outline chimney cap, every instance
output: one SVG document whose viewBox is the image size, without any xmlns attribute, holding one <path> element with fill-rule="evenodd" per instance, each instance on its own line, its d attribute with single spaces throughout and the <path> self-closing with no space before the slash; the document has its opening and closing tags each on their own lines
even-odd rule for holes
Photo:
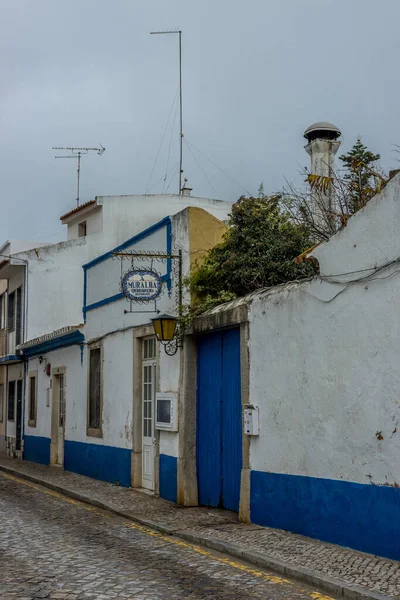
<svg viewBox="0 0 400 600">
<path fill-rule="evenodd" d="M 183 196 L 190 196 L 193 188 L 189 187 L 187 178 L 184 178 L 184 186 L 183 186 L 181 191 Z"/>
<path fill-rule="evenodd" d="M 304 137 L 309 141 L 320 137 L 330 139 L 336 139 L 341 136 L 341 132 L 338 127 L 331 123 L 327 122 L 317 122 L 307 128 L 304 133 Z"/>
</svg>

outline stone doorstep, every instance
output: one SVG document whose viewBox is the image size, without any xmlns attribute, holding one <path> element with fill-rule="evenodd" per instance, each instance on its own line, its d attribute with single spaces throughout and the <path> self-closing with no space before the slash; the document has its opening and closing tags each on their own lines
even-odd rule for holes
<svg viewBox="0 0 400 600">
<path fill-rule="evenodd" d="M 280 575 L 284 575 L 310 585 L 316 586 L 328 592 L 353 600 L 391 600 L 395 597 L 370 590 L 364 587 L 346 582 L 340 579 L 312 571 L 300 565 L 295 565 L 282 561 L 270 556 L 266 553 L 255 550 L 250 550 L 239 545 L 207 537 L 198 533 L 189 533 L 170 526 L 163 525 L 155 521 L 140 518 L 130 511 L 123 510 L 110 503 L 102 502 L 83 493 L 76 492 L 61 485 L 51 483 L 42 478 L 25 473 L 17 468 L 4 465 L 0 463 L 0 470 L 38 484 L 63 494 L 68 497 L 72 498 L 111 512 L 117 515 L 164 534 L 173 535 L 191 543 L 209 548 L 245 561 L 260 568 L 273 571 Z M 21 467 L 24 462 L 20 462 Z"/>
</svg>

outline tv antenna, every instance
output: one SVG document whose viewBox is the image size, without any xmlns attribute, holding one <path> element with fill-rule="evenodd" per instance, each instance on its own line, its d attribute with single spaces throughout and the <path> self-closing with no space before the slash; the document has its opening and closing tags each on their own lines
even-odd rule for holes
<svg viewBox="0 0 400 600">
<path fill-rule="evenodd" d="M 179 179 L 179 195 L 182 195 L 182 187 L 183 165 L 183 122 L 182 99 L 182 30 L 167 30 L 165 31 L 153 31 L 149 33 L 152 35 L 174 35 L 178 34 L 179 46 L 179 90 L 180 112 L 180 156 Z"/>
<path fill-rule="evenodd" d="M 99 143 L 100 148 L 94 148 L 88 147 L 84 148 L 74 147 L 53 147 L 54 150 L 60 150 L 69 151 L 72 153 L 69 155 L 65 155 L 55 156 L 55 158 L 73 158 L 77 159 L 77 199 L 76 197 L 77 206 L 79 206 L 80 196 L 80 179 L 81 159 L 82 155 L 88 154 L 91 152 L 96 152 L 100 156 L 105 152 L 105 148 Z"/>
</svg>

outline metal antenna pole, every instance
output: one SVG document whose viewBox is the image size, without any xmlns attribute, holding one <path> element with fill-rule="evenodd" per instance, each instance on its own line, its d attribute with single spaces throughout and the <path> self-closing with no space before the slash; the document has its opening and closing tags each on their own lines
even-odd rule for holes
<svg viewBox="0 0 400 600">
<path fill-rule="evenodd" d="M 79 151 L 78 156 L 77 175 L 77 206 L 79 206 L 80 196 L 80 168 L 81 154 Z"/>
<path fill-rule="evenodd" d="M 183 136 L 184 138 L 183 129 L 183 115 L 182 92 L 182 31 L 180 30 L 176 31 L 172 30 L 166 31 L 153 31 L 149 33 L 153 35 L 178 34 L 179 36 L 179 89 L 180 111 L 180 148 L 179 187 L 178 194 L 182 196 L 182 188 L 183 166 Z"/>
<path fill-rule="evenodd" d="M 77 199 L 76 197 L 77 206 L 79 206 L 80 198 L 80 181 L 81 159 L 82 155 L 91 152 L 96 152 L 100 156 L 105 152 L 105 148 L 99 143 L 100 148 L 85 147 L 87 148 L 69 147 L 53 147 L 53 149 L 58 150 L 68 150 L 73 153 L 70 155 L 65 155 L 55 156 L 55 158 L 72 158 L 77 159 Z"/>
<path fill-rule="evenodd" d="M 180 97 L 180 159 L 179 182 L 179 195 L 183 194 L 182 193 L 182 187 L 183 165 L 183 121 L 182 98 L 182 43 L 181 39 L 182 35 L 182 31 L 179 31 L 179 75 Z"/>
</svg>

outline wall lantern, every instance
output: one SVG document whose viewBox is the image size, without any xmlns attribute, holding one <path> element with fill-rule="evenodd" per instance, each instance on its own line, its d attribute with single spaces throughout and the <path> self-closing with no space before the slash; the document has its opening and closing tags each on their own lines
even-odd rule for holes
<svg viewBox="0 0 400 600">
<path fill-rule="evenodd" d="M 164 345 L 164 349 L 167 354 L 171 356 L 176 354 L 178 347 L 182 347 L 182 341 L 179 333 L 179 329 L 177 323 L 177 318 L 173 316 L 165 314 L 163 314 L 152 319 L 154 330 L 158 341 Z"/>
</svg>

